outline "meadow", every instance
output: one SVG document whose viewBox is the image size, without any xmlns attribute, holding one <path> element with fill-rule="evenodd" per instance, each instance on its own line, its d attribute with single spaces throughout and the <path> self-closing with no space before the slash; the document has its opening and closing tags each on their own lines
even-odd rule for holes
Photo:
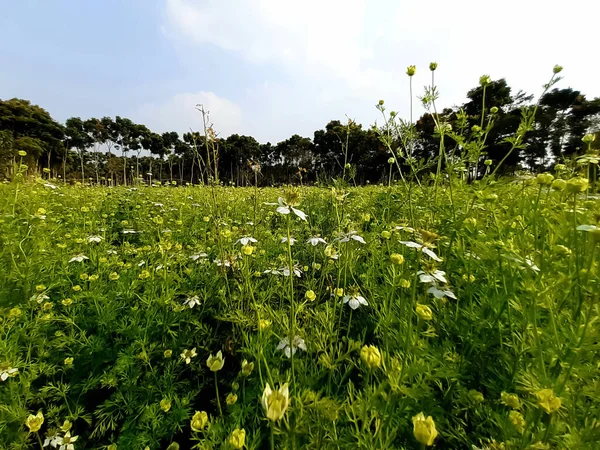
<svg viewBox="0 0 600 450">
<path fill-rule="evenodd" d="M 217 186 L 168 186 L 106 187 L 68 186 L 52 180 L 18 181 L 0 186 L 0 448 L 118 449 L 237 448 L 391 449 L 595 449 L 600 439 L 599 274 L 600 202 L 579 167 L 558 165 L 550 173 L 503 180 L 489 177 L 469 183 L 457 176 L 442 182 L 390 182 L 385 185 L 356 187 L 340 182 L 328 187 L 240 188 Z"/>
</svg>

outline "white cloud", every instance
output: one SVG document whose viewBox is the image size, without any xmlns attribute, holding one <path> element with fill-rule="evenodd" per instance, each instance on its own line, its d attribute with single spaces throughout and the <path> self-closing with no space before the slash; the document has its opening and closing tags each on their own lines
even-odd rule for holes
<svg viewBox="0 0 600 450">
<path fill-rule="evenodd" d="M 391 108 L 406 116 L 408 111 L 408 79 L 404 73 L 409 64 L 417 64 L 417 74 L 414 78 L 414 95 L 419 95 L 430 79 L 428 65 L 431 60 L 439 63 L 436 79 L 441 93 L 439 107 L 456 105 L 465 101 L 466 92 L 477 84 L 480 74 L 490 74 L 494 80 L 504 76 L 515 92 L 520 89 L 537 95 L 550 76 L 554 63 L 565 65 L 563 87 L 572 86 L 592 97 L 600 95 L 595 76 L 600 69 L 600 61 L 588 55 L 588 46 L 596 40 L 594 27 L 585 25 L 585 17 L 594 17 L 600 7 L 589 0 L 570 0 L 568 7 L 542 0 L 507 0 L 493 3 L 476 0 L 412 2 L 392 0 L 164 0 L 165 33 L 175 41 L 201 46 L 211 45 L 246 61 L 245 67 L 255 67 L 258 73 L 266 67 L 275 67 L 282 72 L 262 84 L 245 86 L 245 93 L 236 98 L 248 118 L 248 132 L 263 140 L 283 139 L 292 132 L 308 135 L 334 118 L 343 119 L 345 113 L 366 125 L 378 118 L 373 105 L 382 97 Z M 416 105 L 415 117 L 423 112 Z"/>
<path fill-rule="evenodd" d="M 196 105 L 203 105 L 204 109 L 210 112 L 210 119 L 215 125 L 216 131 L 222 135 L 227 136 L 234 133 L 239 133 L 243 125 L 241 108 L 235 103 L 225 98 L 219 97 L 213 92 L 189 92 L 177 94 L 165 100 L 144 104 L 131 114 L 132 120 L 145 124 L 155 132 L 175 131 L 182 133 L 192 130 L 197 131 L 203 131 L 202 114 L 196 109 Z"/>
</svg>

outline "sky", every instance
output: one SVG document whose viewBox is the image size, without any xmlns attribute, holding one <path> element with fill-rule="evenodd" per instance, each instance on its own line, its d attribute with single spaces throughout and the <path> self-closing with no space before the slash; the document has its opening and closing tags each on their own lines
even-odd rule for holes
<svg viewBox="0 0 600 450">
<path fill-rule="evenodd" d="M 598 39 L 594 18 L 600 13 L 600 3 L 589 0 L 507 0 L 488 2 L 472 0 L 430 0 L 426 1 L 381 0 L 0 0 L 0 99 L 24 98 L 45 108 L 56 119 L 62 122 L 73 115 L 83 118 L 121 115 L 146 125 L 155 132 L 201 130 L 203 120 L 194 105 L 201 104 L 208 110 L 215 129 L 223 138 L 234 133 L 251 135 L 261 142 L 278 142 L 294 134 L 310 137 L 331 120 L 350 118 L 366 126 L 382 120 L 374 105 L 383 98 L 387 107 L 408 118 L 410 99 L 406 66 L 416 64 L 417 72 L 413 79 L 414 117 L 422 113 L 417 97 L 430 82 L 429 62 L 437 61 L 436 80 L 440 93 L 438 108 L 463 104 L 467 91 L 477 85 L 480 76 L 487 73 L 494 79 L 505 78 L 515 92 L 520 89 L 539 96 L 556 63 L 564 66 L 563 79 L 557 86 L 578 89 L 589 98 L 600 96 L 600 60 L 595 56 Z"/>
</svg>

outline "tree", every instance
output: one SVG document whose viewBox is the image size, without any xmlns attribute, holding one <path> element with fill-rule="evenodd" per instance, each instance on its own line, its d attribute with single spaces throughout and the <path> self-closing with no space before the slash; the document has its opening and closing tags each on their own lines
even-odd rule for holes
<svg viewBox="0 0 600 450">
<path fill-rule="evenodd" d="M 78 117 L 73 117 L 66 120 L 65 125 L 65 149 L 75 148 L 79 155 L 81 166 L 81 177 L 82 183 L 85 183 L 85 177 L 84 160 L 86 149 L 90 147 L 92 144 L 90 135 L 86 131 L 83 120 Z"/>
</svg>

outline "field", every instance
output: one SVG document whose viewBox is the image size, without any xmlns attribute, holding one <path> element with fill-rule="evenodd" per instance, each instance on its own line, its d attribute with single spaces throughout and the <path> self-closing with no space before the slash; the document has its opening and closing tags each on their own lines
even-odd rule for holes
<svg viewBox="0 0 600 450">
<path fill-rule="evenodd" d="M 599 256 L 600 202 L 584 180 L 565 169 L 527 179 L 430 184 L 403 183 L 361 187 L 236 188 L 232 187 L 100 187 L 64 186 L 58 182 L 16 182 L 0 186 L 0 448 L 112 449 L 218 448 L 413 449 L 429 447 L 444 449 L 595 449 L 600 445 Z"/>
</svg>

